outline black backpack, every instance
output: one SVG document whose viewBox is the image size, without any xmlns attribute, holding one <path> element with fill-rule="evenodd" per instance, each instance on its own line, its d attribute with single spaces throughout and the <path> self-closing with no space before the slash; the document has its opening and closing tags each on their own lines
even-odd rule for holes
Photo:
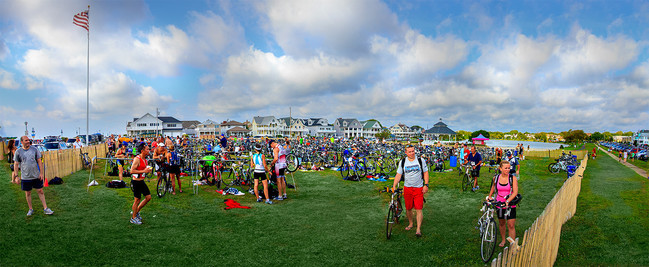
<svg viewBox="0 0 649 267">
<path fill-rule="evenodd" d="M 63 180 L 59 177 L 54 177 L 56 178 L 51 178 L 53 179 L 49 180 L 49 184 L 63 184 Z"/>
<path fill-rule="evenodd" d="M 522 200 L 522 196 L 520 193 L 515 196 L 515 198 L 508 204 L 511 205 L 516 205 Z M 513 175 L 511 172 L 509 175 L 509 184 L 512 185 L 511 190 L 513 190 Z M 492 182 L 492 186 L 494 186 L 497 178 L 500 174 L 496 174 L 493 179 Z M 494 188 L 495 190 L 495 194 L 498 195 L 498 193 L 497 184 Z M 511 193 L 511 191 L 510 190 L 510 194 L 507 195 L 507 199 Z"/>
<path fill-rule="evenodd" d="M 111 188 L 124 188 L 126 187 L 126 183 L 124 181 L 114 180 L 113 181 L 109 181 L 106 185 L 106 187 Z"/>
<path fill-rule="evenodd" d="M 397 168 L 401 168 L 402 172 L 402 177 L 404 178 L 401 180 L 405 182 L 405 177 L 403 177 L 404 174 L 405 174 L 405 170 L 404 168 L 406 157 L 405 157 L 400 160 L 400 162 Z M 417 157 L 418 162 L 420 167 L 421 173 L 421 178 L 424 183 L 424 172 L 423 163 L 421 157 Z"/>
</svg>

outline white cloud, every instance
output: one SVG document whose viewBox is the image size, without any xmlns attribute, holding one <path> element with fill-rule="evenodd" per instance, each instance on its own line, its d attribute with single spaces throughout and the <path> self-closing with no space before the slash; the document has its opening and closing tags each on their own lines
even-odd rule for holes
<svg viewBox="0 0 649 267">
<path fill-rule="evenodd" d="M 393 57 L 388 64 L 390 65 L 397 64 L 396 68 L 391 66 L 384 66 L 387 70 L 395 69 L 400 79 L 408 80 L 412 77 L 420 79 L 424 77 L 428 77 L 438 71 L 451 69 L 456 66 L 465 59 L 468 53 L 468 45 L 462 40 L 450 35 L 432 39 L 412 30 L 408 30 L 405 34 L 404 38 L 402 42 L 391 42 L 387 38 L 379 36 L 374 36 L 371 43 L 371 52 L 379 57 L 387 53 Z"/>
<path fill-rule="evenodd" d="M 21 86 L 20 85 L 14 78 L 14 77 L 13 73 L 7 71 L 0 68 L 0 88 L 9 89 L 17 89 Z"/>
<path fill-rule="evenodd" d="M 257 6 L 258 11 L 266 15 L 267 23 L 263 23 L 274 36 L 275 40 L 287 55 L 298 57 L 307 57 L 323 53 L 330 54 L 334 56 L 357 57 L 367 54 L 369 47 L 369 38 L 374 35 L 380 35 L 389 37 L 401 35 L 402 27 L 399 23 L 397 18 L 384 3 L 376 0 L 358 0 L 354 1 L 338 0 L 325 1 L 305 0 L 272 0 Z"/>
<path fill-rule="evenodd" d="M 555 52 L 559 65 L 555 74 L 559 79 L 570 81 L 589 79 L 594 76 L 602 75 L 610 71 L 624 68 L 637 58 L 638 52 L 638 46 L 637 42 L 623 35 L 618 35 L 606 38 L 601 38 L 594 35 L 588 31 L 577 27 L 572 35 L 559 46 Z"/>
</svg>

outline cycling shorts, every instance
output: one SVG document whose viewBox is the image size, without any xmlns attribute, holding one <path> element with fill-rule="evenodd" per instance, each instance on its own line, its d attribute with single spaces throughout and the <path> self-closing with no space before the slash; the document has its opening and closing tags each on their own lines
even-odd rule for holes
<svg viewBox="0 0 649 267">
<path fill-rule="evenodd" d="M 498 219 L 504 219 L 505 217 L 506 209 L 496 209 L 496 211 Z M 507 219 L 516 219 L 516 207 L 512 207 L 510 208 L 511 210 L 509 216 L 507 216 Z"/>
<path fill-rule="evenodd" d="M 142 180 L 133 180 L 131 181 L 133 188 L 134 197 L 140 199 L 143 194 L 146 198 L 146 196 L 150 195 L 150 191 L 148 187 L 144 181 Z"/>
<path fill-rule="evenodd" d="M 407 210 L 411 210 L 414 205 L 415 210 L 422 210 L 423 208 L 423 187 L 404 187 L 403 198 L 404 196 L 404 202 L 406 209 Z"/>
<path fill-rule="evenodd" d="M 254 180 L 258 180 L 262 181 L 267 179 L 266 175 L 267 174 L 263 173 L 254 172 L 253 178 Z"/>
<path fill-rule="evenodd" d="M 275 173 L 277 177 L 284 177 L 285 175 L 286 168 L 281 168 L 276 166 L 275 169 Z"/>
</svg>

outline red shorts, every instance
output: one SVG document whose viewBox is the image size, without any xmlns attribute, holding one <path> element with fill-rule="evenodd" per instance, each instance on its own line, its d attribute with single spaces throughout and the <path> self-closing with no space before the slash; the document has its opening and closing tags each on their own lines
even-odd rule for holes
<svg viewBox="0 0 649 267">
<path fill-rule="evenodd" d="M 413 207 L 417 210 L 422 210 L 423 208 L 423 190 L 422 192 L 423 187 L 404 187 L 404 193 L 403 193 L 406 210 L 411 210 Z"/>
</svg>

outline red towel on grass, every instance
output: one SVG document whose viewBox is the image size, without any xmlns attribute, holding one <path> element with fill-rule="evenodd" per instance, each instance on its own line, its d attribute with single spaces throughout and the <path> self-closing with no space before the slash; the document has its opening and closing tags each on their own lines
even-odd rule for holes
<svg viewBox="0 0 649 267">
<path fill-rule="evenodd" d="M 225 202 L 226 206 L 225 210 L 233 209 L 236 208 L 249 209 L 252 207 L 247 206 L 243 206 L 239 203 L 236 201 L 232 199 L 227 199 L 223 202 Z"/>
</svg>

